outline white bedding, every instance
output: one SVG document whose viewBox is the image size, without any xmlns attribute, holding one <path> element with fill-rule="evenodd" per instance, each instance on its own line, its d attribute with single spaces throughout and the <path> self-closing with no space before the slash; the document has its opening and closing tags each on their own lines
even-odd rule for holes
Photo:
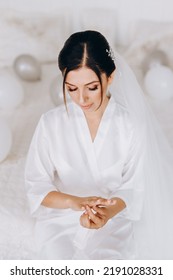
<svg viewBox="0 0 173 280">
<path fill-rule="evenodd" d="M 0 207 L 0 259 L 34 259 L 34 244 L 33 233 L 34 219 L 29 216 L 28 206 L 25 194 L 23 174 L 25 163 L 26 154 L 36 125 L 41 114 L 54 106 L 49 94 L 50 85 L 57 72 L 57 68 L 56 64 L 46 64 L 42 66 L 42 80 L 34 83 L 22 82 L 25 93 L 25 99 L 23 104 L 13 112 L 6 113 L 6 117 L 11 125 L 13 133 L 13 144 L 11 152 L 7 159 L 2 163 L 0 165 L 0 196 L 1 200 Z M 173 146 L 173 101 L 158 102 L 150 101 L 151 104 L 172 146 Z M 136 68 L 136 73 L 139 79 L 141 76 L 140 69 Z"/>
<path fill-rule="evenodd" d="M 0 206 L 0 259 L 34 259 L 34 251 L 33 230 L 34 220 L 29 215 L 28 206 L 25 194 L 24 185 L 24 178 L 23 178 L 26 155 L 36 125 L 41 114 L 54 106 L 49 95 L 49 90 L 51 82 L 57 74 L 57 64 L 42 65 L 42 80 L 32 83 L 22 82 L 25 94 L 25 99 L 23 104 L 13 112 L 0 112 L 0 114 L 6 117 L 11 127 L 13 134 L 13 143 L 11 152 L 4 162 L 0 163 L 0 197 L 1 201 Z"/>
</svg>

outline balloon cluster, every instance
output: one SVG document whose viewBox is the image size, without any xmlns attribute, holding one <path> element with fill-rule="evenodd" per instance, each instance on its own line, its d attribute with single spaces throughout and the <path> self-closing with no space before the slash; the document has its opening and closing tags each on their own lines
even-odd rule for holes
<svg viewBox="0 0 173 280">
<path fill-rule="evenodd" d="M 10 110 L 15 108 L 19 106 L 23 101 L 24 97 L 24 93 L 22 85 L 19 81 L 18 77 L 25 81 L 32 82 L 36 81 L 41 79 L 41 68 L 39 62 L 32 56 L 28 54 L 19 55 L 15 60 L 13 64 L 13 68 L 16 75 L 9 71 L 1 69 L 0 72 L 0 110 Z M 0 119 L 0 162 L 2 162 L 8 155 L 11 149 L 12 141 L 12 133 L 7 123 L 4 119 Z"/>
<path fill-rule="evenodd" d="M 0 109 L 11 109 L 16 107 L 21 104 L 24 98 L 24 95 L 22 86 L 18 79 L 13 74 L 6 70 L 1 70 L 0 73 Z M 15 60 L 13 66 L 14 70 L 18 77 L 19 77 L 23 80 L 31 82 L 41 79 L 41 69 L 40 65 L 35 58 L 30 55 L 19 55 Z"/>
<path fill-rule="evenodd" d="M 143 69 L 145 74 L 144 79 L 144 86 L 148 95 L 153 98 L 157 99 L 164 100 L 170 99 L 173 95 L 173 72 L 169 67 L 168 59 L 166 54 L 162 51 L 160 50 L 156 50 L 148 54 L 148 55 L 143 62 Z"/>
</svg>

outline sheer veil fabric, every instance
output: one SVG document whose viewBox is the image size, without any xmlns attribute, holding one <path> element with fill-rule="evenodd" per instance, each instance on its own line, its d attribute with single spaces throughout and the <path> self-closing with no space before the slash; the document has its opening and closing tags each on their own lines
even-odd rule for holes
<svg viewBox="0 0 173 280">
<path fill-rule="evenodd" d="M 136 131 L 136 135 L 140 135 L 138 142 L 140 146 L 143 164 L 141 165 L 143 177 L 141 180 L 144 187 L 144 193 L 143 208 L 141 217 L 138 221 L 134 221 L 134 232 L 137 245 L 138 255 L 138 259 L 173 259 L 173 177 L 173 151 L 166 138 L 146 99 L 144 94 L 137 81 L 135 76 L 130 68 L 121 56 L 115 52 L 115 61 L 116 67 L 115 78 L 111 86 L 110 91 L 116 101 L 127 108 Z"/>
</svg>

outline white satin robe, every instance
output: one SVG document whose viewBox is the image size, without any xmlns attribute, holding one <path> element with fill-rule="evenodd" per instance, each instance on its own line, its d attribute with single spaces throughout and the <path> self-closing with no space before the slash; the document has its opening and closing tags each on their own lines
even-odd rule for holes
<svg viewBox="0 0 173 280">
<path fill-rule="evenodd" d="M 37 258 L 42 259 L 133 259 L 137 258 L 137 249 L 135 245 L 135 238 L 133 228 L 133 223 L 140 219 L 143 202 L 142 163 L 142 153 L 140 133 L 136 136 L 128 113 L 125 108 L 115 102 L 112 96 L 104 113 L 94 141 L 92 142 L 88 126 L 83 112 L 75 103 L 68 103 L 68 115 L 64 106 L 60 106 L 43 114 L 39 122 L 32 140 L 28 154 L 25 171 L 26 189 L 29 201 L 31 212 L 36 218 L 35 236 L 38 247 L 38 254 Z M 97 230 L 83 228 L 79 223 L 79 219 L 82 212 L 69 209 L 52 209 L 40 205 L 44 197 L 51 191 L 58 191 L 78 196 L 99 196 L 107 198 L 118 197 L 124 200 L 127 207 L 120 213 L 111 219 L 104 227 Z"/>
</svg>

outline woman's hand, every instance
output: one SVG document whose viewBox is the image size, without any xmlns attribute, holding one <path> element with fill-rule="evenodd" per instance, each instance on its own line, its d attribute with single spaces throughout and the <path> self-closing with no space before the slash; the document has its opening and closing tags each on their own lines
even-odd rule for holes
<svg viewBox="0 0 173 280">
<path fill-rule="evenodd" d="M 51 208 L 62 209 L 66 209 L 71 208 L 71 209 L 80 211 L 85 210 L 86 205 L 89 205 L 92 209 L 92 207 L 101 205 L 106 206 L 114 204 L 114 201 L 112 200 L 94 196 L 88 197 L 80 197 L 71 195 L 56 191 L 51 191 L 53 192 L 48 193 L 41 203 L 42 205 Z"/>
<path fill-rule="evenodd" d="M 100 197 L 93 196 L 89 197 L 83 197 L 71 196 L 69 202 L 69 208 L 70 208 L 74 210 L 81 210 L 81 211 L 86 209 L 86 206 L 90 206 L 88 207 L 93 208 L 96 206 L 107 206 L 114 205 L 115 203 L 115 201 L 110 199 L 107 199 Z"/>
<path fill-rule="evenodd" d="M 114 205 L 105 206 L 101 206 L 97 205 L 92 207 L 92 208 L 87 205 L 86 207 L 86 211 L 81 215 L 80 220 L 80 224 L 84 227 L 91 229 L 98 229 L 104 226 L 108 221 L 110 219 L 124 209 L 126 206 L 124 202 L 124 201 L 119 198 L 118 198 L 111 199 L 114 201 Z"/>
<path fill-rule="evenodd" d="M 108 209 L 109 208 L 103 207 L 94 206 L 92 209 L 88 206 L 86 206 L 86 211 L 81 215 L 80 220 L 80 224 L 84 227 L 91 229 L 98 229 L 104 226 L 110 218 L 109 212 Z"/>
</svg>

